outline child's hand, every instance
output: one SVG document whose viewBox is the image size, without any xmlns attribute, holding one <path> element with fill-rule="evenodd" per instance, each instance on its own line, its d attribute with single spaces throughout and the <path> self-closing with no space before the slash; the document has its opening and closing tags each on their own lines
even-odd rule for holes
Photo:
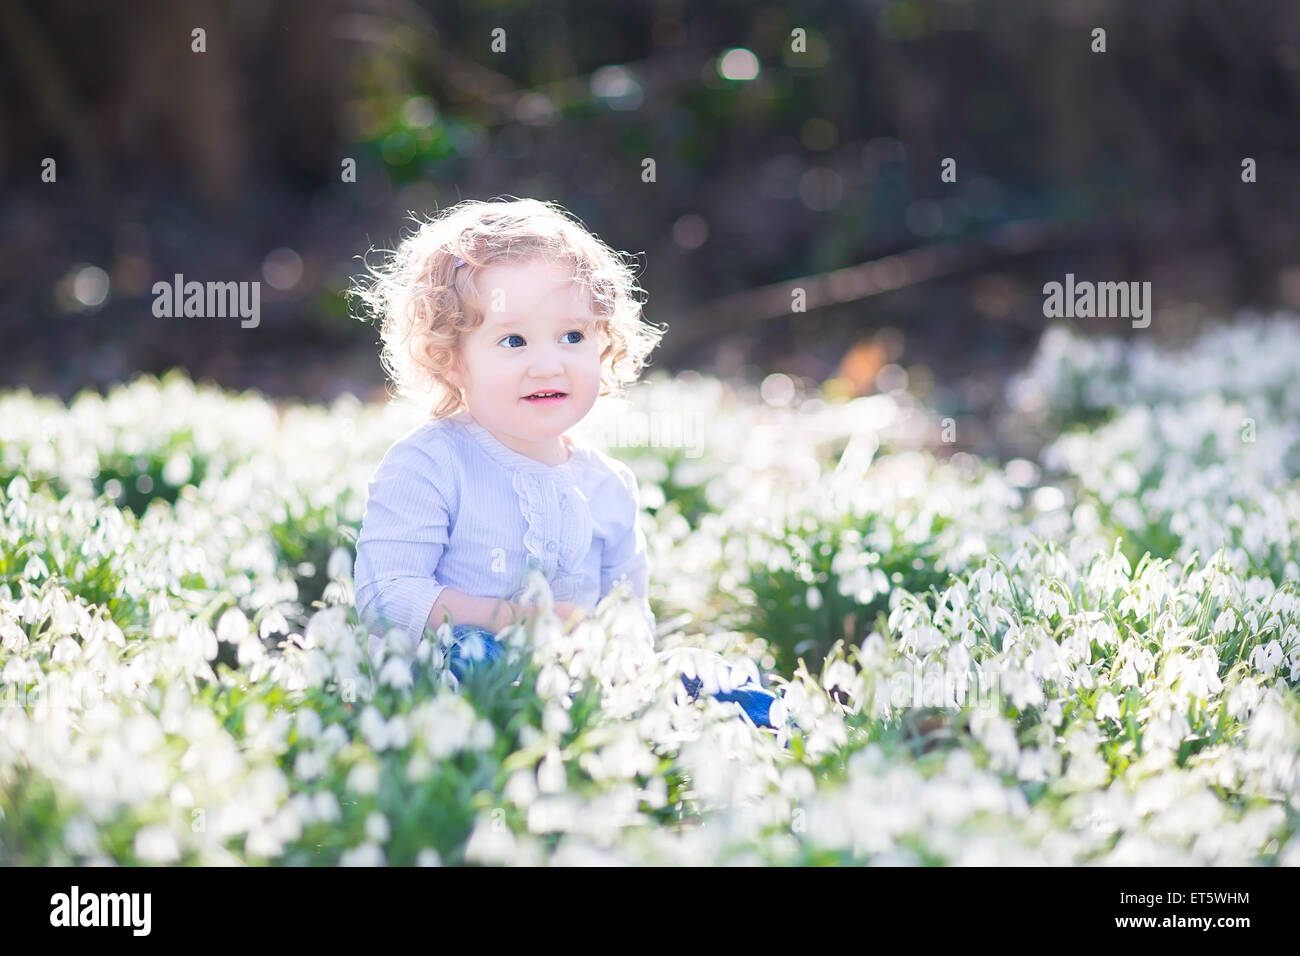
<svg viewBox="0 0 1300 956">
<path fill-rule="evenodd" d="M 560 621 L 566 624 L 575 619 L 580 620 L 584 618 L 587 612 L 582 606 L 567 602 L 556 601 L 553 605 L 554 614 Z M 536 605 L 528 604 L 512 603 L 507 611 L 512 621 L 522 614 L 535 614 L 540 610 Z"/>
<path fill-rule="evenodd" d="M 561 621 L 567 623 L 576 617 L 580 621 L 586 614 L 585 609 L 578 605 L 568 602 L 555 602 L 554 607 L 554 612 Z"/>
</svg>

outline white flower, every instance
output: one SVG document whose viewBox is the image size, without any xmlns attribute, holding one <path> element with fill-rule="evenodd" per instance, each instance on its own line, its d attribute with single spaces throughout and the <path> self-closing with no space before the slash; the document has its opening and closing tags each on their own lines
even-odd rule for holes
<svg viewBox="0 0 1300 956">
<path fill-rule="evenodd" d="M 1249 660 L 1251 665 L 1256 668 L 1266 677 L 1271 677 L 1284 658 L 1282 648 L 1278 641 L 1275 639 L 1270 641 L 1265 645 L 1257 646 L 1252 650 Z"/>
<path fill-rule="evenodd" d="M 416 750 L 406 762 L 405 778 L 410 782 L 417 783 L 427 780 L 432 774 L 434 770 L 434 763 L 427 753 L 421 750 Z"/>
<path fill-rule="evenodd" d="M 316 740 L 322 732 L 322 721 L 318 712 L 308 707 L 301 707 L 295 715 L 295 727 L 298 738 L 306 740 Z"/>
<path fill-rule="evenodd" d="M 311 751 L 300 751 L 295 758 L 293 771 L 296 778 L 303 781 L 309 781 L 319 778 L 327 768 L 327 762 L 321 754 Z"/>
<path fill-rule="evenodd" d="M 351 557 L 347 549 L 337 546 L 330 554 L 327 564 L 327 577 L 333 580 L 344 579 L 350 579 L 352 575 L 352 566 Z"/>
<path fill-rule="evenodd" d="M 384 844 L 389 840 L 391 833 L 389 822 L 381 812 L 373 811 L 365 819 L 364 828 L 368 839 L 377 844 Z"/>
<path fill-rule="evenodd" d="M 335 754 L 350 742 L 346 728 L 341 723 L 335 723 L 328 726 L 320 736 L 320 745 L 324 752 L 330 755 Z"/>
<path fill-rule="evenodd" d="M 352 867 L 357 866 L 384 866 L 387 862 L 383 851 L 376 843 L 368 841 L 341 853 L 339 865 Z"/>
<path fill-rule="evenodd" d="M 542 728 L 548 734 L 557 737 L 571 730 L 573 725 L 568 712 L 557 700 L 548 700 L 543 707 Z"/>
<path fill-rule="evenodd" d="M 163 863 L 174 862 L 180 859 L 180 852 L 175 837 L 168 828 L 160 824 L 152 824 L 144 827 L 137 831 L 133 843 L 134 854 L 141 860 L 151 863 Z"/>
<path fill-rule="evenodd" d="M 1202 649 L 1197 659 L 1197 666 L 1203 690 L 1200 696 L 1206 697 L 1210 694 L 1217 694 L 1222 688 L 1222 682 L 1218 675 L 1219 662 L 1217 654 L 1213 648 L 1207 646 Z"/>
<path fill-rule="evenodd" d="M 335 795 L 331 791 L 323 790 L 313 795 L 313 816 L 316 821 L 326 823 L 338 822 L 341 818 L 341 808 Z"/>
<path fill-rule="evenodd" d="M 548 700 L 568 694 L 571 681 L 570 676 L 564 668 L 555 663 L 549 663 L 542 667 L 539 673 L 536 686 L 537 695 L 544 700 Z"/>
<path fill-rule="evenodd" d="M 287 619 L 278 607 L 273 606 L 266 611 L 261 620 L 258 630 L 259 637 L 265 639 L 276 633 L 288 633 L 290 629 Z"/>
<path fill-rule="evenodd" d="M 219 620 L 216 630 L 217 638 L 223 642 L 238 645 L 242 645 L 251 634 L 248 620 L 239 608 L 229 608 Z"/>
<path fill-rule="evenodd" d="M 412 687 L 414 682 L 414 677 L 410 663 L 401 656 L 392 656 L 387 659 L 381 669 L 378 680 L 380 684 L 398 689 L 408 689 Z"/>
<path fill-rule="evenodd" d="M 387 748 L 389 742 L 387 725 L 380 711 L 372 704 L 368 704 L 363 710 L 359 722 L 359 728 L 362 735 L 371 748 L 376 751 L 382 751 Z"/>
<path fill-rule="evenodd" d="M 1120 720 L 1120 714 L 1119 703 L 1116 697 L 1110 692 L 1104 692 L 1099 699 L 1096 708 L 1096 718 L 1099 720 L 1109 719 Z"/>
<path fill-rule="evenodd" d="M 1240 680 L 1233 687 L 1229 694 L 1227 704 L 1229 715 L 1239 720 L 1245 719 L 1255 708 L 1260 696 L 1259 687 L 1249 680 Z"/>
<path fill-rule="evenodd" d="M 389 748 L 399 750 L 403 749 L 409 744 L 411 736 L 410 722 L 406 716 L 397 714 L 387 720 L 387 741 Z"/>
<path fill-rule="evenodd" d="M 258 825 L 250 829 L 245 840 L 245 852 L 248 856 L 268 858 L 278 856 L 283 850 L 283 844 L 267 826 Z"/>
<path fill-rule="evenodd" d="M 567 785 L 567 778 L 564 764 L 557 749 L 550 748 L 540 764 L 537 771 L 538 789 L 543 793 L 556 793 L 564 790 Z"/>
<path fill-rule="evenodd" d="M 76 816 L 71 819 L 64 828 L 63 839 L 63 845 L 71 853 L 81 856 L 89 856 L 101 851 L 98 832 L 93 822 L 87 816 Z"/>
<path fill-rule="evenodd" d="M 848 703 L 851 707 L 860 699 L 864 682 L 857 669 L 844 660 L 836 659 L 827 667 L 822 683 L 825 690 L 829 693 L 836 688 L 849 697 Z"/>
<path fill-rule="evenodd" d="M 350 772 L 345 785 L 347 789 L 362 795 L 372 795 L 378 791 L 380 779 L 380 769 L 378 764 L 370 760 L 364 760 L 355 765 Z"/>
<path fill-rule="evenodd" d="M 1020 752 L 1014 729 L 1010 721 L 1000 714 L 976 710 L 972 722 L 972 730 L 988 752 L 993 765 L 997 770 L 1009 770 L 1017 765 Z"/>
<path fill-rule="evenodd" d="M 1220 613 L 1216 619 L 1212 627 L 1211 632 L 1214 636 L 1219 636 L 1231 631 L 1236 627 L 1237 621 L 1235 611 L 1230 607 L 1226 607 Z"/>
</svg>

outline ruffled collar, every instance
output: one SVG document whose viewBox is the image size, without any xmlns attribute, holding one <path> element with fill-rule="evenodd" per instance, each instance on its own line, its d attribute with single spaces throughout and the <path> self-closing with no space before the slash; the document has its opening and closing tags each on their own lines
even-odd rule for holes
<svg viewBox="0 0 1300 956">
<path fill-rule="evenodd" d="M 583 563 L 592 546 L 594 526 L 586 496 L 577 483 L 578 466 L 588 452 L 583 446 L 569 438 L 570 458 L 558 466 L 550 466 L 510 449 L 465 411 L 448 420 L 466 429 L 488 456 L 508 470 L 525 524 L 523 543 L 529 562 L 540 570 L 550 584 L 554 598 L 561 601 L 576 601 L 585 581 Z"/>
<path fill-rule="evenodd" d="M 468 432 L 491 458 L 512 471 L 566 478 L 572 475 L 577 464 L 582 450 L 580 445 L 566 435 L 564 439 L 571 449 L 568 460 L 558 465 L 548 465 L 506 446 L 487 429 L 470 416 L 468 412 L 462 411 L 447 420 L 465 428 Z"/>
</svg>

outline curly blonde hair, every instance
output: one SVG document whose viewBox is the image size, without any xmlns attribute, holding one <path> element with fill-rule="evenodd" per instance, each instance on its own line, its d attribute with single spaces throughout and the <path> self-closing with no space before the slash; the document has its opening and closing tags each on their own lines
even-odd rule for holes
<svg viewBox="0 0 1300 956">
<path fill-rule="evenodd" d="M 465 200 L 425 221 L 411 214 L 420 227 L 400 243 L 379 269 L 364 263 L 372 282 L 354 281 L 353 294 L 380 323 L 381 361 L 401 396 L 429 402 L 431 420 L 443 419 L 465 408 L 459 388 L 450 379 L 463 338 L 481 325 L 486 315 L 475 297 L 475 276 L 490 265 L 540 260 L 564 266 L 588 293 L 604 342 L 601 354 L 601 396 L 622 394 L 636 379 L 667 328 L 643 322 L 639 288 L 629 263 L 555 202 L 505 197 L 492 201 Z"/>
</svg>

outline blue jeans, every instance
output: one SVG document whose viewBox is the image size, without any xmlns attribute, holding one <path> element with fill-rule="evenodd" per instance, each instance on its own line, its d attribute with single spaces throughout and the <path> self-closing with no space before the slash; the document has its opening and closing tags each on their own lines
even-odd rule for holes
<svg viewBox="0 0 1300 956">
<path fill-rule="evenodd" d="M 473 625 L 455 625 L 452 629 L 454 642 L 447 652 L 449 668 L 458 680 L 463 680 L 466 673 L 476 660 L 489 661 L 495 660 L 503 654 L 503 648 L 492 632 Z M 751 682 L 711 696 L 720 701 L 738 703 L 756 726 L 776 729 L 778 725 L 770 720 L 772 706 L 778 699 L 775 694 Z M 683 674 L 681 680 L 691 698 L 696 700 L 704 682 L 698 677 L 688 678 Z M 465 640 L 476 635 L 482 652 L 482 657 L 472 656 L 474 642 Z"/>
</svg>

